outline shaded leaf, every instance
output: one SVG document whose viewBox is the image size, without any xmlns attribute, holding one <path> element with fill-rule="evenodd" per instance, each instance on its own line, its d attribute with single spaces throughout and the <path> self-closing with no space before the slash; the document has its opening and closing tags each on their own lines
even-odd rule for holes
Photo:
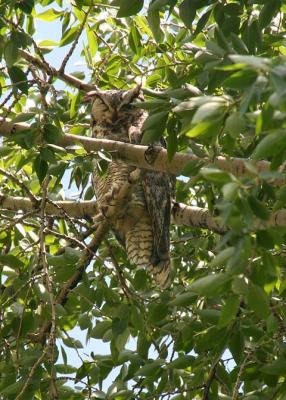
<svg viewBox="0 0 286 400">
<path fill-rule="evenodd" d="M 120 0 L 119 4 L 120 8 L 118 12 L 117 11 L 117 16 L 118 18 L 127 17 L 136 14 L 142 9 L 144 2 L 144 0 L 132 0 L 132 2 L 129 1 L 131 0 Z"/>
<path fill-rule="evenodd" d="M 200 295 L 205 296 L 212 296 L 214 295 L 221 290 L 224 286 L 231 278 L 231 276 L 227 274 L 223 273 L 218 273 L 220 274 L 213 274 L 199 279 L 192 283 L 189 288 L 192 291 Z"/>
<path fill-rule="evenodd" d="M 228 325 L 229 323 L 234 321 L 239 308 L 240 300 L 238 296 L 234 295 L 227 299 L 227 300 L 224 306 L 223 306 L 219 321 L 218 328 L 221 328 Z"/>
<path fill-rule="evenodd" d="M 258 317 L 262 319 L 266 319 L 268 317 L 269 313 L 269 303 L 268 298 L 265 292 L 258 286 L 257 285 L 251 284 L 249 287 L 248 296 L 247 298 L 249 306 L 255 313 Z"/>
</svg>

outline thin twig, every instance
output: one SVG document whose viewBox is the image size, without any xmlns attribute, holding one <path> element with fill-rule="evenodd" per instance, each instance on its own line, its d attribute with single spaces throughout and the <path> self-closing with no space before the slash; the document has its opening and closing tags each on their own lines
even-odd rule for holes
<svg viewBox="0 0 286 400">
<path fill-rule="evenodd" d="M 64 59 L 58 71 L 59 76 L 60 75 L 63 74 L 66 66 L 76 47 L 78 43 L 80 37 L 82 33 L 86 23 L 88 16 L 91 11 L 93 7 L 92 1 L 91 4 L 86 12 L 82 22 L 78 30 L 75 38 L 72 45 Z"/>
<path fill-rule="evenodd" d="M 113 249 L 108 240 L 105 240 L 104 242 L 109 252 L 109 255 L 114 266 L 116 270 L 117 275 L 119 279 L 123 292 L 125 295 L 128 301 L 130 301 L 131 295 L 130 289 L 129 289 L 127 285 L 121 268 L 117 261 L 115 256 L 114 255 Z"/>
<path fill-rule="evenodd" d="M 21 49 L 19 49 L 19 53 L 24 59 L 30 63 L 46 72 L 50 77 L 53 77 L 58 78 L 75 87 L 83 91 L 90 91 L 95 89 L 95 86 L 91 84 L 88 84 L 73 76 L 65 73 L 64 72 L 60 73 L 59 72 L 58 70 L 47 63 L 43 63 L 42 60 L 29 53 L 28 51 Z"/>
<path fill-rule="evenodd" d="M 253 351 L 252 349 L 249 349 L 242 363 L 241 364 L 238 372 L 236 381 L 234 387 L 232 398 L 232 400 L 236 400 L 238 399 L 240 384 L 241 386 L 241 378 L 242 374 L 251 355 Z"/>
<path fill-rule="evenodd" d="M 13 182 L 17 185 L 26 193 L 33 205 L 33 207 L 38 208 L 39 206 L 39 201 L 24 183 L 17 178 L 16 176 L 0 167 L 0 174 L 1 174 L 7 177 Z"/>
</svg>

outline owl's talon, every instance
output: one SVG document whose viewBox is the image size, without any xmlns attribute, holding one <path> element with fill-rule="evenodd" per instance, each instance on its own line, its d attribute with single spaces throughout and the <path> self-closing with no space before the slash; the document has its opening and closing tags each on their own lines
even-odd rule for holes
<svg viewBox="0 0 286 400">
<path fill-rule="evenodd" d="M 108 204 L 109 204 L 112 199 L 113 199 L 113 195 L 111 193 L 107 193 L 104 197 L 104 202 Z"/>
<path fill-rule="evenodd" d="M 93 217 L 93 221 L 95 225 L 97 225 L 101 223 L 104 219 L 104 218 L 102 214 L 103 213 L 99 213 Z"/>
<path fill-rule="evenodd" d="M 100 209 L 101 213 L 105 219 L 106 217 L 107 219 L 107 212 L 109 207 L 107 206 L 101 206 Z"/>
<path fill-rule="evenodd" d="M 116 185 L 114 185 L 111 190 L 111 195 L 113 199 L 115 196 L 116 196 L 120 189 L 120 187 Z"/>
</svg>

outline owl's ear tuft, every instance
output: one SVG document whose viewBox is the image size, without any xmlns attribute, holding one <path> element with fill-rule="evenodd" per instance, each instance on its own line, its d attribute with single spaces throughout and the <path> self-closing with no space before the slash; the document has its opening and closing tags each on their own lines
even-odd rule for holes
<svg viewBox="0 0 286 400">
<path fill-rule="evenodd" d="M 83 98 L 83 102 L 85 103 L 89 103 L 93 101 L 95 97 L 98 97 L 99 96 L 97 91 L 95 90 L 96 91 L 91 91 L 87 93 L 86 94 Z"/>
<path fill-rule="evenodd" d="M 140 98 L 141 90 L 141 85 L 137 85 L 136 87 L 126 91 L 123 93 L 122 98 L 124 104 L 128 104 L 132 103 L 135 99 Z"/>
</svg>

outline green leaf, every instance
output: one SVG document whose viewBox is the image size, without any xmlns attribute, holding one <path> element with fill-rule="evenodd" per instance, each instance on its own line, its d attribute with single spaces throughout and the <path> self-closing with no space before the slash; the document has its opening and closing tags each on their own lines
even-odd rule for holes
<svg viewBox="0 0 286 400">
<path fill-rule="evenodd" d="M 114 335 L 116 336 L 115 343 L 117 351 L 120 352 L 123 350 L 130 335 L 130 332 L 128 328 L 126 328 L 123 332 L 118 335 Z M 119 355 L 116 355 L 116 359 L 117 357 Z"/>
<path fill-rule="evenodd" d="M 268 318 L 267 319 L 266 323 L 267 331 L 269 334 L 273 334 L 279 331 L 279 326 L 278 322 L 276 318 L 273 314 L 270 314 Z"/>
<path fill-rule="evenodd" d="M 153 0 L 149 6 L 149 10 L 152 11 L 160 11 L 160 10 L 165 8 L 167 5 L 171 4 L 173 0 Z"/>
<path fill-rule="evenodd" d="M 53 21 L 59 18 L 63 15 L 63 13 L 52 8 L 49 8 L 49 9 L 41 13 L 35 15 L 35 18 L 45 21 L 50 22 L 48 21 Z"/>
<path fill-rule="evenodd" d="M 43 301 L 48 302 L 50 302 L 51 298 L 50 297 L 50 293 L 49 293 L 44 285 L 40 283 L 36 283 L 34 286 L 35 291 L 40 299 Z"/>
<path fill-rule="evenodd" d="M 261 372 L 271 375 L 285 376 L 286 366 L 286 361 L 283 357 L 283 359 L 279 359 L 270 364 L 267 364 L 263 366 L 260 368 Z"/>
<path fill-rule="evenodd" d="M 203 161 L 197 160 L 192 160 L 188 162 L 187 163 L 181 171 L 180 174 L 184 176 L 192 177 L 196 175 L 198 175 L 197 174 L 204 164 Z"/>
<path fill-rule="evenodd" d="M 7 254 L 5 255 L 0 255 L 0 262 L 2 265 L 6 265 L 14 269 L 19 269 L 23 268 L 24 264 L 19 258 L 11 254 Z"/>
<path fill-rule="evenodd" d="M 142 359 L 147 359 L 148 355 L 148 352 L 151 345 L 152 344 L 150 338 L 147 337 L 144 333 L 140 332 L 138 336 L 137 343 L 137 351 L 139 355 Z"/>
<path fill-rule="evenodd" d="M 224 266 L 224 265 L 229 258 L 233 255 L 235 251 L 235 247 L 229 247 L 223 250 L 215 256 L 216 257 L 212 259 L 209 265 L 211 267 Z"/>
<path fill-rule="evenodd" d="M 228 116 L 225 123 L 225 127 L 226 131 L 230 134 L 231 137 L 236 138 L 239 134 L 243 134 L 246 127 L 246 124 L 244 119 L 240 113 L 236 112 Z"/>
<path fill-rule="evenodd" d="M 232 284 L 232 291 L 237 294 L 242 295 L 247 295 L 248 293 L 248 287 L 245 278 L 239 276 L 235 276 L 233 279 Z"/>
<path fill-rule="evenodd" d="M 15 394 L 15 395 L 20 393 L 22 388 L 23 388 L 25 382 L 22 380 L 20 381 L 19 381 L 9 385 L 6 387 L 2 389 L 1 389 L 0 393 L 4 395 L 11 395 Z"/>
<path fill-rule="evenodd" d="M 34 161 L 33 166 L 34 169 L 36 173 L 40 183 L 42 183 L 47 174 L 48 170 L 48 163 L 44 160 L 42 159 L 40 155 L 38 155 Z"/>
<path fill-rule="evenodd" d="M 192 128 L 187 131 L 186 131 L 185 135 L 188 137 L 193 138 L 200 136 L 211 134 L 216 135 L 216 129 L 214 129 L 214 125 L 213 122 L 200 122 L 200 123 L 196 125 Z"/>
<path fill-rule="evenodd" d="M 267 1 L 263 7 L 259 14 L 259 25 L 260 29 L 264 29 L 266 26 L 270 25 L 272 18 L 274 18 L 278 11 L 280 7 L 280 1 L 274 0 L 267 0 Z"/>
<path fill-rule="evenodd" d="M 148 319 L 151 324 L 155 324 L 158 322 L 159 322 L 166 317 L 168 313 L 168 309 L 167 305 L 163 304 L 153 304 L 155 305 L 151 305 L 149 310 Z"/>
<path fill-rule="evenodd" d="M 253 196 L 249 196 L 248 198 L 248 202 L 253 213 L 259 218 L 264 220 L 268 220 L 270 216 L 270 214 L 268 210 L 263 203 Z"/>
<path fill-rule="evenodd" d="M 171 161 L 176 152 L 178 148 L 178 141 L 176 129 L 177 121 L 174 119 L 176 118 L 170 118 L 167 123 L 167 130 L 168 134 L 167 141 L 167 148 L 168 160 Z"/>
<path fill-rule="evenodd" d="M 78 26 L 71 28 L 66 31 L 62 37 L 60 43 L 59 42 L 59 47 L 61 47 L 65 46 L 69 44 L 74 40 L 78 33 L 78 30 L 81 28 Z"/>
<path fill-rule="evenodd" d="M 248 292 L 248 296 L 247 298 L 249 307 L 253 310 L 257 317 L 263 319 L 267 319 L 267 318 L 269 314 L 269 301 L 267 296 L 265 292 L 258 286 L 250 283 Z"/>
<path fill-rule="evenodd" d="M 194 292 L 202 296 L 212 296 L 218 293 L 225 285 L 231 278 L 231 276 L 227 274 L 223 273 L 218 273 L 220 274 L 213 274 L 199 279 L 194 282 L 190 285 L 189 290 Z"/>
<path fill-rule="evenodd" d="M 126 329 L 128 324 L 126 319 L 122 319 L 116 318 L 112 321 L 112 332 L 114 336 L 117 336 L 123 333 Z"/>
<path fill-rule="evenodd" d="M 38 47 L 45 53 L 47 53 L 53 50 L 54 48 L 54 47 L 58 46 L 58 42 L 51 40 L 43 40 L 38 43 Z"/>
<path fill-rule="evenodd" d="M 32 43 L 30 36 L 25 32 L 16 31 L 12 31 L 10 38 L 16 45 L 17 43 L 18 48 L 25 48 L 30 44 Z"/>
<path fill-rule="evenodd" d="M 196 358 L 194 356 L 190 355 L 182 355 L 184 356 L 179 356 L 178 358 L 168 364 L 168 368 L 169 367 L 177 369 L 184 369 L 194 364 Z"/>
<path fill-rule="evenodd" d="M 155 40 L 157 41 L 155 42 L 161 43 L 163 40 L 164 36 L 163 32 L 160 27 L 160 19 L 159 12 L 157 11 L 148 11 L 148 14 L 147 19 L 152 32 Z"/>
<path fill-rule="evenodd" d="M 239 190 L 240 186 L 238 182 L 231 182 L 224 184 L 224 185 L 222 189 L 224 200 L 229 201 L 233 201 L 236 197 Z"/>
<path fill-rule="evenodd" d="M 87 33 L 88 45 L 89 50 L 92 57 L 94 57 L 96 54 L 98 50 L 98 44 L 97 39 L 93 31 L 89 29 L 85 32 Z"/>
<path fill-rule="evenodd" d="M 136 290 L 143 290 L 146 288 L 148 279 L 148 276 L 145 270 L 141 269 L 139 269 L 136 273 L 134 278 L 134 282 L 133 283 Z"/>
<path fill-rule="evenodd" d="M 233 62 L 237 64 L 241 67 L 243 65 L 247 65 L 259 70 L 261 69 L 263 70 L 267 70 L 270 63 L 270 62 L 271 61 L 266 58 L 258 57 L 251 55 L 229 55 L 229 57 Z"/>
<path fill-rule="evenodd" d="M 279 152 L 284 150 L 286 146 L 286 132 L 281 130 L 274 132 L 267 135 L 259 142 L 254 151 L 252 155 L 253 159 L 262 159 L 267 157 L 276 155 L 278 151 L 280 151 Z"/>
<path fill-rule="evenodd" d="M 222 311 L 211 309 L 201 309 L 203 310 L 198 310 L 197 312 L 201 319 L 203 323 L 207 322 L 208 323 L 217 325 L 218 323 L 221 312 Z"/>
<path fill-rule="evenodd" d="M 66 337 L 62 339 L 64 344 L 68 347 L 71 348 L 80 349 L 84 348 L 83 347 L 82 343 L 78 340 L 71 337 Z"/>
<path fill-rule="evenodd" d="M 144 0 L 131 0 L 133 1 L 127 0 L 120 0 L 119 3 L 120 8 L 118 12 L 117 13 L 117 18 L 121 18 L 126 17 L 137 14 L 142 8 L 144 3 Z"/>
<path fill-rule="evenodd" d="M 204 121 L 211 121 L 219 119 L 223 116 L 226 110 L 226 104 L 225 104 L 220 101 L 218 102 L 211 102 L 204 104 L 198 108 L 194 115 L 192 119 L 192 124 L 198 124 Z"/>
<path fill-rule="evenodd" d="M 212 12 L 212 10 L 210 9 L 202 15 L 198 21 L 196 28 L 192 36 L 193 36 L 194 39 L 203 29 L 208 21 L 209 18 Z"/>
<path fill-rule="evenodd" d="M 196 16 L 196 1 L 189 0 L 185 0 L 180 4 L 179 9 L 179 13 L 180 17 L 187 28 L 192 28 L 192 25 L 194 20 Z"/>
<path fill-rule="evenodd" d="M 47 147 L 45 147 L 41 149 L 40 154 L 41 158 L 48 163 L 56 164 L 56 159 L 53 150 Z"/>
<path fill-rule="evenodd" d="M 227 172 L 220 170 L 216 168 L 201 168 L 200 173 L 205 179 L 210 181 L 213 182 L 223 184 L 227 183 L 232 180 L 231 176 Z"/>
<path fill-rule="evenodd" d="M 138 54 L 142 46 L 141 41 L 141 36 L 135 24 L 132 24 L 130 30 L 130 32 L 128 40 L 130 46 L 132 50 L 135 54 Z M 142 104 L 138 104 L 139 107 Z"/>
<path fill-rule="evenodd" d="M 8 73 L 11 79 L 11 80 L 15 85 L 15 87 L 20 89 L 23 93 L 28 94 L 28 88 L 27 77 L 25 73 L 18 67 L 12 66 L 14 67 L 8 68 Z"/>
<path fill-rule="evenodd" d="M 152 361 L 142 367 L 137 371 L 135 375 L 138 376 L 150 376 L 155 375 L 155 374 L 162 366 L 165 363 L 164 360 L 158 359 L 159 360 Z"/>
<path fill-rule="evenodd" d="M 226 302 L 222 309 L 222 310 L 219 321 L 218 326 L 219 329 L 223 327 L 228 325 L 229 323 L 234 321 L 238 311 L 240 302 L 240 298 L 238 296 L 232 295 L 234 296 L 229 297 Z"/>
<path fill-rule="evenodd" d="M 8 67 L 12 67 L 17 60 L 19 55 L 18 52 L 18 46 L 16 42 L 11 40 L 7 42 L 4 49 L 4 56 Z"/>
<path fill-rule="evenodd" d="M 135 328 L 139 330 L 142 330 L 144 326 L 144 320 L 142 319 L 142 315 L 140 311 L 136 306 L 132 305 L 131 307 L 130 318 L 130 322 L 133 326 Z"/>
<path fill-rule="evenodd" d="M 197 294 L 196 293 L 188 292 L 176 296 L 176 298 L 170 301 L 169 304 L 171 306 L 188 306 L 194 303 L 195 299 L 197 298 Z"/>
<path fill-rule="evenodd" d="M 243 333 L 242 333 L 239 325 L 236 325 L 234 330 L 233 331 L 229 341 L 229 349 L 233 356 L 236 363 L 237 364 L 239 364 L 244 357 L 245 340 L 244 337 Z"/>
<path fill-rule="evenodd" d="M 249 69 L 246 69 L 236 72 L 229 77 L 224 80 L 223 85 L 228 88 L 238 90 L 242 90 L 250 86 L 254 83 L 257 78 L 257 73 L 254 71 Z"/>
<path fill-rule="evenodd" d="M 81 330 L 84 330 L 90 328 L 92 325 L 92 321 L 89 315 L 87 314 L 83 314 L 79 317 L 78 322 L 79 325 Z"/>
<path fill-rule="evenodd" d="M 44 139 L 45 139 L 47 143 L 51 143 L 54 144 L 58 143 L 61 139 L 63 135 L 59 128 L 52 124 L 46 124 L 43 129 Z"/>
<path fill-rule="evenodd" d="M 10 154 L 12 151 L 13 153 L 13 148 L 10 147 L 12 146 L 1 146 L 0 149 L 0 156 L 1 158 L 6 156 Z"/>
<path fill-rule="evenodd" d="M 22 0 L 17 2 L 17 8 L 21 9 L 23 11 L 28 14 L 31 14 L 34 7 L 34 0 Z"/>
<path fill-rule="evenodd" d="M 56 364 L 55 367 L 57 372 L 61 374 L 71 374 L 77 372 L 77 368 L 71 365 L 65 364 Z"/>
<path fill-rule="evenodd" d="M 156 113 L 152 114 L 146 119 L 144 123 L 143 128 L 144 133 L 141 142 L 141 144 L 150 144 L 154 142 L 159 139 L 162 135 L 165 129 L 166 124 L 168 117 L 168 111 L 166 114 L 166 111 Z"/>
<path fill-rule="evenodd" d="M 112 327 L 112 321 L 108 320 L 103 320 L 105 321 L 99 321 L 97 322 L 95 327 L 93 328 L 91 333 L 91 337 L 99 339 L 103 338 L 104 334 Z"/>
</svg>

